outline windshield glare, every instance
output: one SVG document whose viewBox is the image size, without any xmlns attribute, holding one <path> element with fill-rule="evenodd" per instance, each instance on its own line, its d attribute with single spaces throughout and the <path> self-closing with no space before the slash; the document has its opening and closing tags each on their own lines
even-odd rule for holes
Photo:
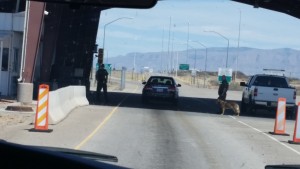
<svg viewBox="0 0 300 169">
<path fill-rule="evenodd" d="M 61 153 L 107 164 L 130 168 L 263 168 L 267 165 L 299 164 L 300 155 L 300 129 L 298 111 L 300 80 L 299 13 L 296 8 L 300 1 L 285 0 L 259 1 L 219 0 L 159 1 L 150 9 L 140 9 L 112 7 L 93 5 L 76 5 L 20 0 L 14 1 L 0 1 L 0 140 Z M 29 163 L 34 159 L 29 155 L 23 158 Z M 56 164 L 55 160 L 48 163 Z"/>
</svg>

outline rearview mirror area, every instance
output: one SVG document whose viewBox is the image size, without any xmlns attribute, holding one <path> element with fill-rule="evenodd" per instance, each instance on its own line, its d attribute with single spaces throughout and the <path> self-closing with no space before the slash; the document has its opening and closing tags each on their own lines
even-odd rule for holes
<svg viewBox="0 0 300 169">
<path fill-rule="evenodd" d="M 145 81 L 141 83 L 144 85 L 147 83 Z"/>
<path fill-rule="evenodd" d="M 35 1 L 51 3 L 63 3 L 73 5 L 89 5 L 102 7 L 111 8 L 129 8 L 146 9 L 151 8 L 155 6 L 157 2 L 157 0 L 29 0 L 31 1 Z"/>
<path fill-rule="evenodd" d="M 293 169 L 300 168 L 300 165 L 269 165 L 265 166 L 265 169 Z"/>
<path fill-rule="evenodd" d="M 177 87 L 181 87 L 181 84 L 177 84 Z"/>
</svg>

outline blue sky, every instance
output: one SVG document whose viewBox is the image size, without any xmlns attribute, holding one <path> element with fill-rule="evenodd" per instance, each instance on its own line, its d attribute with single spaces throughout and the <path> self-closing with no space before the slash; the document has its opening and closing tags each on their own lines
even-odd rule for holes
<svg viewBox="0 0 300 169">
<path fill-rule="evenodd" d="M 188 22 L 189 24 L 190 40 L 200 42 L 208 47 L 227 47 L 227 41 L 218 35 L 214 33 L 203 31 L 215 31 L 223 35 L 229 39 L 230 47 L 238 47 L 239 22 L 240 12 L 241 10 L 241 18 L 240 47 L 249 47 L 265 49 L 282 48 L 287 48 L 300 49 L 300 20 L 285 14 L 261 8 L 254 8 L 252 6 L 226 0 L 167 0 L 159 2 L 154 8 L 145 10 L 141 9 L 119 9 L 119 8 L 102 11 L 98 30 L 97 43 L 101 48 L 103 44 L 103 31 L 104 25 L 113 20 L 122 17 L 131 17 L 134 19 L 122 19 L 111 24 L 106 27 L 106 34 L 105 47 L 106 51 L 105 56 L 114 57 L 120 55 L 124 55 L 131 52 L 153 52 L 168 51 L 169 27 L 171 17 L 171 34 L 170 47 L 171 49 L 173 36 L 174 50 L 186 50 L 186 45 L 188 33 Z M 198 43 L 189 42 L 190 46 L 196 48 L 202 48 Z"/>
</svg>

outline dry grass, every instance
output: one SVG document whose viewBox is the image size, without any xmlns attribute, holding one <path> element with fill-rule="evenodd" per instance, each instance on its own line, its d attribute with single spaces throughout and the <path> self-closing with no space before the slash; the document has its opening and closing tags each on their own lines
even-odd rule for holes
<svg viewBox="0 0 300 169">
<path fill-rule="evenodd" d="M 126 71 L 126 72 L 125 76 L 126 80 L 141 81 L 139 82 L 146 80 L 147 80 L 150 75 L 143 74 L 139 73 L 135 73 L 131 71 Z M 113 72 L 112 70 L 112 74 L 111 76 L 115 78 L 121 78 L 121 72 L 122 74 L 121 70 L 114 70 Z"/>
<path fill-rule="evenodd" d="M 197 72 L 196 76 L 194 77 L 191 76 L 191 71 L 178 71 L 176 79 L 177 79 L 178 83 L 182 83 L 188 85 L 199 87 L 213 88 L 215 89 L 219 87 L 219 83 L 217 79 L 217 72 L 205 72 L 207 73 L 201 72 Z M 245 83 L 248 79 L 248 76 L 241 72 L 237 72 L 236 79 L 234 82 L 230 83 L 229 88 L 229 90 L 240 91 L 244 90 L 242 89 L 244 88 L 240 86 L 240 82 L 244 81 Z M 131 71 L 127 71 L 126 74 L 126 80 L 130 80 L 142 82 L 142 81 L 146 81 L 151 75 L 151 74 L 134 73 Z M 297 95 L 300 95 L 300 79 L 294 78 L 288 78 L 289 82 L 290 82 L 291 86 L 295 87 L 297 91 Z M 121 77 L 121 70 L 116 70 L 112 71 L 112 77 L 119 78 Z M 175 77 L 175 73 L 169 75 Z M 204 86 L 204 82 L 205 80 L 205 84 Z"/>
<path fill-rule="evenodd" d="M 195 78 L 194 79 L 191 77 L 191 73 L 187 71 L 183 72 L 181 72 L 178 77 L 181 81 L 183 81 L 187 84 L 199 87 L 204 87 L 204 79 L 205 73 L 203 72 L 198 72 Z M 219 87 L 218 77 L 217 76 L 217 72 L 207 72 L 206 75 L 206 80 L 205 87 L 208 88 L 215 88 L 215 89 Z M 237 78 L 235 82 L 230 83 L 229 88 L 229 90 L 234 90 L 239 91 L 243 90 L 243 87 L 240 86 L 240 82 L 243 81 L 247 81 L 248 77 L 249 76 L 247 76 L 241 72 L 237 72 Z"/>
</svg>

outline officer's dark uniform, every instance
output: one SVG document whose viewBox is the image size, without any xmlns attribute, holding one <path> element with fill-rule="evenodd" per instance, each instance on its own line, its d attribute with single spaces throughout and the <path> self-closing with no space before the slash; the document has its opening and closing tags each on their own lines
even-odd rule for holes
<svg viewBox="0 0 300 169">
<path fill-rule="evenodd" d="M 221 85 L 219 87 L 218 91 L 219 99 L 224 100 L 225 102 L 226 98 L 227 92 L 229 86 L 227 81 L 225 77 L 223 75 L 222 80 L 223 78 Z"/>
<path fill-rule="evenodd" d="M 108 72 L 104 69 L 104 65 L 101 65 L 99 69 L 96 73 L 97 87 L 97 96 L 99 100 L 100 98 L 100 94 L 103 87 L 104 98 L 106 103 L 108 101 L 107 94 L 107 88 Z"/>
<path fill-rule="evenodd" d="M 225 101 L 226 99 L 227 91 L 229 86 L 225 76 L 222 76 L 222 82 L 220 86 L 219 85 L 218 94 L 219 95 L 218 99 Z M 222 108 L 220 104 L 219 106 L 219 113 L 223 112 L 222 111 Z"/>
</svg>

